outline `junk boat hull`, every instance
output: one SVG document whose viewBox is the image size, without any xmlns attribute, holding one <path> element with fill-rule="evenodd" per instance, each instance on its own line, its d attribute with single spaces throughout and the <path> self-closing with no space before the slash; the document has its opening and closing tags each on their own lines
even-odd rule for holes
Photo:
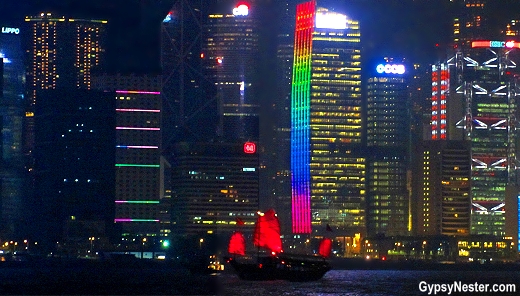
<svg viewBox="0 0 520 296">
<path fill-rule="evenodd" d="M 323 258 L 312 256 L 306 256 L 302 257 L 294 256 L 271 256 L 267 257 L 262 257 L 258 258 L 257 262 L 240 262 L 235 259 L 230 257 L 226 258 L 229 263 L 233 268 L 241 279 L 248 280 L 262 281 L 273 280 L 302 281 L 315 281 L 321 279 L 331 268 L 329 262 Z"/>
<path fill-rule="evenodd" d="M 241 279 L 250 280 L 277 280 L 300 281 L 313 281 L 321 279 L 327 271 L 331 269 L 330 264 L 325 258 L 329 256 L 332 242 L 329 238 L 325 238 L 320 245 L 320 256 L 289 254 L 283 252 L 282 245 L 279 220 L 274 210 L 271 209 L 264 213 L 259 212 L 255 227 L 253 238 L 253 243 L 257 248 L 260 253 L 260 248 L 269 250 L 268 255 L 261 255 L 257 252 L 257 256 L 247 259 L 245 256 L 245 239 L 240 231 L 235 231 L 231 237 L 228 247 L 228 253 L 234 255 L 225 259 L 235 270 Z M 243 224 L 238 222 L 242 220 L 237 220 L 237 225 Z"/>
</svg>

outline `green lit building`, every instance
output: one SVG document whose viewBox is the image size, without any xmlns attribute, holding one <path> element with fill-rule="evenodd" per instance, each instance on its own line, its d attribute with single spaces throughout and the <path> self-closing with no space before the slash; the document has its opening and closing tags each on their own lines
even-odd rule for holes
<svg viewBox="0 0 520 296">
<path fill-rule="evenodd" d="M 316 1 L 308 1 L 297 6 L 292 86 L 291 149 L 292 193 L 292 231 L 296 234 L 318 234 L 325 229 L 327 224 L 334 228 L 338 236 L 349 237 L 365 231 L 365 181 L 366 159 L 360 154 L 363 137 L 361 75 L 361 51 L 359 22 L 350 18 L 346 15 L 318 7 Z"/>
<path fill-rule="evenodd" d="M 464 105 L 465 115 L 457 124 L 457 128 L 463 128 L 466 139 L 471 140 L 471 157 L 472 161 L 471 176 L 471 200 L 472 204 L 471 219 L 471 234 L 487 234 L 501 236 L 505 234 L 506 190 L 509 185 L 513 186 L 517 185 L 517 133 L 516 129 L 518 114 L 516 99 L 518 95 L 518 82 L 514 74 L 519 46 L 518 42 L 488 41 L 473 41 L 467 53 L 459 53 L 449 62 L 455 65 L 459 64 L 464 60 L 467 65 L 461 69 L 457 69 L 462 81 L 454 91 L 464 96 Z"/>
</svg>

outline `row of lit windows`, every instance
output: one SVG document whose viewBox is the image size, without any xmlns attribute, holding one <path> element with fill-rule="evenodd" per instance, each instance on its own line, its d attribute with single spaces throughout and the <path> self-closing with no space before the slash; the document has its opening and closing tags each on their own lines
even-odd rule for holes
<svg viewBox="0 0 520 296">
<path fill-rule="evenodd" d="M 330 104 L 324 105 L 318 103 L 325 103 L 323 102 L 327 100 L 322 100 L 313 98 L 311 101 L 313 111 L 331 111 L 335 112 L 342 111 L 351 111 L 351 112 L 347 113 L 352 116 L 358 113 L 352 113 L 353 110 L 354 111 L 361 112 L 361 107 L 359 106 L 351 106 L 339 105 L 331 106 Z M 333 102 L 337 102 L 336 100 Z"/>
<path fill-rule="evenodd" d="M 313 67 L 313 73 L 317 72 L 333 74 L 339 73 L 352 72 L 360 72 L 362 68 L 357 68 L 337 67 L 331 67 L 331 65 L 324 66 L 322 67 L 315 65 Z M 354 76 L 358 74 L 351 74 L 352 76 L 351 77 L 355 79 L 359 77 Z"/>
<path fill-rule="evenodd" d="M 313 36 L 313 41 L 327 41 L 342 42 L 359 43 L 361 39 L 357 38 L 339 38 L 329 37 Z"/>
<path fill-rule="evenodd" d="M 314 108 L 314 105 L 320 106 L 327 105 L 336 105 L 329 108 L 335 108 L 338 110 L 344 110 L 361 111 L 362 107 L 361 106 L 361 100 L 357 100 L 357 94 L 348 94 L 348 97 L 344 96 L 337 98 L 331 99 L 333 98 L 324 98 L 323 96 L 317 97 L 311 94 L 311 103 Z"/>
<path fill-rule="evenodd" d="M 380 82 L 389 83 L 387 82 L 395 83 L 404 84 L 405 82 L 404 78 L 388 77 L 371 77 L 373 78 L 369 78 L 368 81 L 369 83 L 374 82 Z M 376 84 L 379 86 L 386 85 L 384 84 Z M 392 83 L 392 86 L 401 86 L 399 85 L 393 85 Z M 369 87 L 370 89 L 370 84 Z"/>
<path fill-rule="evenodd" d="M 335 78 L 342 79 L 340 78 L 347 79 L 355 79 L 359 80 L 361 79 L 361 75 L 357 74 L 339 73 L 329 72 L 331 71 L 324 72 L 319 70 L 315 68 L 316 72 L 312 72 L 312 77 L 323 78 Z"/>
<path fill-rule="evenodd" d="M 361 85 L 361 81 L 355 80 L 326 80 L 318 79 L 314 79 L 313 78 L 312 83 L 330 85 L 353 85 L 358 86 L 356 85 Z"/>
<path fill-rule="evenodd" d="M 313 92 L 316 91 L 335 91 L 342 92 L 340 91 L 349 92 L 361 92 L 361 88 L 359 87 L 345 87 L 326 85 L 312 85 L 312 88 Z"/>
<path fill-rule="evenodd" d="M 348 129 L 352 129 L 352 125 L 345 125 L 346 122 L 347 124 L 347 120 L 343 119 L 318 118 L 313 118 L 312 117 L 311 122 L 312 129 L 319 130 L 330 130 L 339 129 L 343 130 Z M 323 125 L 326 123 L 331 124 L 338 123 L 333 126 L 329 125 Z M 360 124 L 357 128 L 361 128 Z"/>
<path fill-rule="evenodd" d="M 334 168 L 342 168 L 347 169 L 352 168 L 357 169 L 361 169 L 360 174 L 364 174 L 365 172 L 366 165 L 364 164 L 365 160 L 363 159 L 355 159 L 344 157 L 322 157 L 324 156 L 318 157 L 314 155 L 311 158 L 312 161 L 311 164 L 314 167 L 330 167 L 332 164 Z"/>
</svg>

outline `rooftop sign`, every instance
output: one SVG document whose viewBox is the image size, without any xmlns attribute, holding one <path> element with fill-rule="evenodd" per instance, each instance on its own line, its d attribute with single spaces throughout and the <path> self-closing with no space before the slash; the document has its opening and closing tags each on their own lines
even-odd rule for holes
<svg viewBox="0 0 520 296">
<path fill-rule="evenodd" d="M 245 4 L 241 4 L 234 8 L 233 9 L 233 15 L 238 16 L 247 16 L 249 11 L 249 7 Z"/>
<path fill-rule="evenodd" d="M 2 26 L 1 31 L 4 34 L 14 34 L 18 35 L 20 33 L 20 29 L 19 28 L 3 27 Z"/>
<path fill-rule="evenodd" d="M 405 72 L 405 66 L 401 64 L 379 64 L 376 68 L 377 73 L 384 74 L 382 73 L 389 74 L 404 74 Z"/>
<path fill-rule="evenodd" d="M 319 9 L 316 13 L 316 19 L 315 28 L 342 29 L 347 29 L 347 17 L 346 15 L 334 12 L 331 12 L 325 9 Z"/>
<path fill-rule="evenodd" d="M 249 154 L 254 154 L 256 151 L 256 144 L 252 142 L 246 142 L 243 147 L 244 153 Z"/>
<path fill-rule="evenodd" d="M 471 44 L 472 48 L 520 48 L 520 43 L 515 41 L 473 41 Z"/>
</svg>

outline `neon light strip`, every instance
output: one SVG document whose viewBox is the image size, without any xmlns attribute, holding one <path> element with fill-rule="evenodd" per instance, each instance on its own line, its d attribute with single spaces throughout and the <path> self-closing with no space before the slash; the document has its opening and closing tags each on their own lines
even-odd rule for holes
<svg viewBox="0 0 520 296">
<path fill-rule="evenodd" d="M 116 148 L 120 148 L 137 149 L 158 149 L 158 146 L 139 146 L 123 145 L 116 145 Z"/>
<path fill-rule="evenodd" d="M 122 90 L 117 90 L 116 93 L 123 94 L 149 94 L 158 95 L 162 94 L 160 92 L 146 91 L 138 91 L 128 90 L 130 91 Z"/>
<path fill-rule="evenodd" d="M 444 63 L 437 65 L 432 65 L 432 93 L 431 100 L 432 104 L 431 113 L 431 139 L 433 140 L 446 139 L 447 128 L 445 121 L 446 116 L 445 111 L 447 107 L 447 94 L 449 90 L 449 84 L 450 74 L 448 65 Z"/>
<path fill-rule="evenodd" d="M 162 112 L 160 110 L 152 109 L 116 109 L 116 111 L 123 112 L 153 112 L 158 113 Z"/>
<path fill-rule="evenodd" d="M 511 41 L 474 41 L 470 44 L 472 48 L 520 48 L 520 44 L 519 42 Z"/>
<path fill-rule="evenodd" d="M 150 167 L 157 168 L 161 166 L 159 165 L 154 165 L 138 164 L 115 164 L 116 167 Z"/>
<path fill-rule="evenodd" d="M 155 219 L 140 219 L 122 218 L 117 218 L 113 220 L 115 221 L 114 222 L 148 222 L 158 222 L 161 220 Z"/>
<path fill-rule="evenodd" d="M 158 204 L 161 202 L 157 201 L 135 201 L 131 200 L 133 201 L 116 200 L 115 203 L 125 203 L 142 204 Z"/>
<path fill-rule="evenodd" d="M 311 226 L 310 181 L 310 94 L 311 72 L 312 36 L 314 29 L 314 22 L 316 11 L 316 1 L 312 0 L 304 3 L 298 4 L 296 14 L 297 18 L 295 36 L 293 74 L 292 80 L 291 111 L 291 164 L 292 174 L 291 178 L 292 190 L 292 229 L 293 233 L 311 234 Z"/>
<path fill-rule="evenodd" d="M 147 128 L 131 127 L 116 127 L 116 130 L 151 130 L 158 131 L 161 129 L 159 128 Z"/>
</svg>

